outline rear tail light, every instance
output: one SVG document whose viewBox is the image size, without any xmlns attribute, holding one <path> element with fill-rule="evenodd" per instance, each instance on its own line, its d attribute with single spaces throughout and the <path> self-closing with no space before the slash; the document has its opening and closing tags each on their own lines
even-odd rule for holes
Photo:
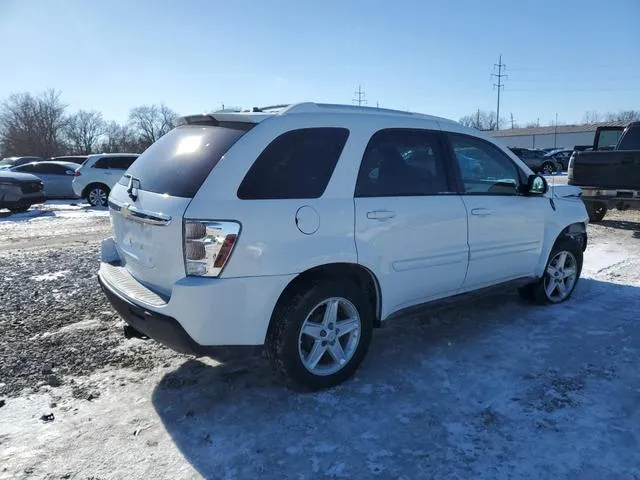
<svg viewBox="0 0 640 480">
<path fill-rule="evenodd" d="M 183 247 L 185 262 L 185 271 L 188 276 L 218 277 L 230 257 L 237 240 L 240 230 L 240 223 L 228 221 L 210 221 L 184 220 Z"/>
</svg>

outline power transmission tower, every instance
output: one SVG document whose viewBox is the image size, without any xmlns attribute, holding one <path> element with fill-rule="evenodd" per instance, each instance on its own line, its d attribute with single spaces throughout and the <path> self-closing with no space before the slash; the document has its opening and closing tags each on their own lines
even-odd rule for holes
<svg viewBox="0 0 640 480">
<path fill-rule="evenodd" d="M 359 106 L 366 105 L 367 102 L 365 98 L 365 93 L 360 84 L 357 89 L 354 93 L 353 104 Z"/>
<path fill-rule="evenodd" d="M 498 64 L 494 64 L 494 72 L 496 67 L 498 72 L 491 75 L 497 79 L 497 83 L 494 83 L 494 87 L 497 88 L 497 102 L 496 125 L 496 130 L 499 130 L 500 112 L 500 91 L 504 88 L 504 84 L 502 79 L 509 77 L 502 72 L 506 69 L 506 65 L 502 63 L 501 56 L 500 54 Z"/>
</svg>

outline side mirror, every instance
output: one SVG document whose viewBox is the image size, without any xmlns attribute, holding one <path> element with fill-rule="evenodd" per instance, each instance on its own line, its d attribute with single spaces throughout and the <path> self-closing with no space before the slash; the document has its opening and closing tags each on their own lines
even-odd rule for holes
<svg viewBox="0 0 640 480">
<path fill-rule="evenodd" d="M 527 194 L 532 195 L 542 195 L 548 191 L 548 184 L 546 180 L 543 176 L 534 174 L 528 177 Z"/>
</svg>

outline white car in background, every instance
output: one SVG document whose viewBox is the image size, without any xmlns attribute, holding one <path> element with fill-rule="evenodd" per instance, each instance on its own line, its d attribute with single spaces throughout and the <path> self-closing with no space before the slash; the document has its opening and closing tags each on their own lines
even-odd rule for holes
<svg viewBox="0 0 640 480">
<path fill-rule="evenodd" d="M 76 171 L 72 184 L 75 194 L 85 199 L 93 206 L 106 206 L 108 197 L 111 190 L 125 172 L 138 157 L 138 154 L 122 153 L 111 153 L 109 154 L 102 154 L 90 155 Z"/>
<path fill-rule="evenodd" d="M 110 302 L 132 328 L 179 351 L 214 356 L 263 348 L 276 370 L 297 387 L 317 389 L 334 386 L 352 375 L 367 353 L 373 328 L 419 305 L 492 287 L 519 286 L 523 298 L 550 305 L 569 299 L 579 279 L 587 237 L 588 216 L 578 188 L 566 186 L 556 190 L 507 149 L 486 134 L 442 118 L 383 109 L 304 103 L 273 110 L 255 109 L 246 113 L 215 113 L 181 118 L 179 125 L 146 150 L 114 187 L 108 200 L 114 235 L 103 242 L 99 280 Z"/>
</svg>

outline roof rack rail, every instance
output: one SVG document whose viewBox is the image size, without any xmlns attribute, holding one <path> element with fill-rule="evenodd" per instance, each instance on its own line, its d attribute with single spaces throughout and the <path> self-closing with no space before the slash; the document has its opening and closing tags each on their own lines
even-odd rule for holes
<svg viewBox="0 0 640 480">
<path fill-rule="evenodd" d="M 304 102 L 291 105 L 284 109 L 281 113 L 302 113 L 325 112 L 366 113 L 374 113 L 398 115 L 406 115 L 420 117 L 426 117 L 431 118 L 431 116 L 419 113 L 399 110 L 375 107 L 340 104 L 316 103 L 312 102 Z"/>
</svg>

